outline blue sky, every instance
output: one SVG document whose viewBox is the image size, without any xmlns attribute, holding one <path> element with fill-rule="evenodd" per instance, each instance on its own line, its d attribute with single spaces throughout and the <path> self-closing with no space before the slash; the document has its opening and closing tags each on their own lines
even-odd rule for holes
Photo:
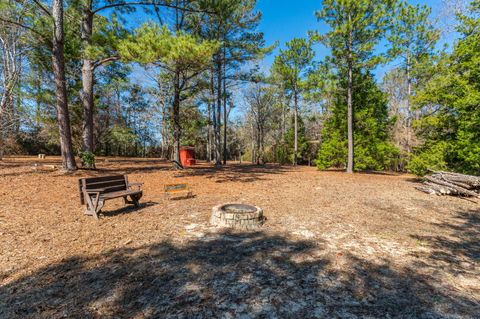
<svg viewBox="0 0 480 319">
<path fill-rule="evenodd" d="M 328 32 L 328 27 L 316 19 L 315 12 L 321 8 L 322 0 L 299 0 L 295 1 L 287 0 L 257 0 L 257 9 L 262 12 L 262 19 L 260 23 L 258 31 L 263 31 L 267 46 L 279 41 L 279 47 L 271 54 L 265 57 L 261 64 L 263 71 L 268 72 L 275 55 L 278 54 L 278 49 L 284 47 L 285 43 L 296 37 L 307 37 L 308 30 L 316 30 L 322 33 Z M 445 11 L 442 6 L 444 0 L 408 0 L 412 4 L 424 4 L 432 7 L 432 19 L 437 18 L 441 13 Z M 134 26 L 138 26 L 145 22 L 146 16 L 140 9 L 137 14 L 130 15 L 128 23 Z M 328 49 L 319 44 L 315 46 L 316 56 L 315 60 L 322 60 L 328 53 Z M 377 67 L 375 74 L 379 81 L 392 66 L 391 65 Z M 439 47 L 453 42 L 456 34 L 452 34 L 443 37 L 439 43 Z M 143 70 L 137 70 L 136 75 L 141 83 L 146 81 Z"/>
<path fill-rule="evenodd" d="M 272 44 L 278 40 L 281 48 L 288 41 L 296 37 L 306 37 L 309 30 L 318 30 L 321 34 L 328 31 L 327 27 L 316 19 L 315 15 L 315 11 L 321 8 L 321 0 L 299 0 L 295 1 L 287 0 L 258 0 L 257 9 L 262 12 L 262 20 L 258 31 L 264 32 L 265 38 L 268 45 Z M 442 10 L 442 0 L 410 0 L 410 4 L 425 4 L 432 7 L 432 17 L 436 17 Z M 272 54 L 266 57 L 262 64 L 264 69 L 267 70 L 271 64 L 275 55 L 278 51 L 278 49 Z M 329 51 L 325 48 L 319 45 L 316 47 L 317 59 L 323 58 Z M 443 39 L 441 45 L 452 40 L 451 36 L 450 38 Z M 384 68 L 380 68 L 378 72 L 383 73 Z"/>
</svg>

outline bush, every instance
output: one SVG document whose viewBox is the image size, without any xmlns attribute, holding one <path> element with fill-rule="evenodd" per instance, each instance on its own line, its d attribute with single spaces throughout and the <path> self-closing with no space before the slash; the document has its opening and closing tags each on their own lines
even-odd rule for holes
<svg viewBox="0 0 480 319">
<path fill-rule="evenodd" d="M 447 142 L 440 142 L 429 147 L 425 147 L 418 152 L 417 154 L 413 155 L 407 167 L 408 171 L 418 176 L 423 176 L 427 174 L 431 170 L 443 170 L 447 169 L 446 152 L 449 148 Z"/>
<path fill-rule="evenodd" d="M 91 152 L 84 152 L 80 153 L 80 158 L 82 166 L 88 168 L 95 168 L 95 155 Z"/>
<path fill-rule="evenodd" d="M 332 167 L 337 168 L 342 168 L 346 166 L 347 152 L 347 143 L 346 139 L 342 139 L 338 131 L 334 131 L 331 135 L 328 140 L 324 141 L 321 145 L 318 152 L 316 163 L 317 168 L 321 170 L 327 169 Z"/>
<path fill-rule="evenodd" d="M 399 156 L 399 152 L 398 148 L 391 143 L 384 141 L 377 141 L 374 143 L 361 146 L 356 146 L 355 151 L 355 159 L 354 157 L 356 171 L 367 170 L 374 170 L 378 171 L 389 170 L 393 168 L 395 161 Z"/>
</svg>

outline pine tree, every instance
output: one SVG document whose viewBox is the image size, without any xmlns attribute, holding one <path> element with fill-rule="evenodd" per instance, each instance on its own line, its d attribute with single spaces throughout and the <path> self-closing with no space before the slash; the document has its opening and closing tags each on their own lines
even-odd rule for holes
<svg viewBox="0 0 480 319">
<path fill-rule="evenodd" d="M 415 88 L 421 85 L 420 81 L 422 76 L 420 66 L 423 61 L 431 59 L 434 52 L 435 45 L 439 37 L 439 32 L 428 19 L 432 9 L 424 5 L 411 5 L 405 2 L 401 2 L 398 7 L 395 14 L 396 18 L 392 20 L 392 26 L 388 38 L 391 44 L 388 54 L 390 59 L 400 61 L 400 68 L 404 73 L 407 91 L 405 99 L 406 103 L 405 125 L 406 129 L 405 144 L 404 146 L 407 153 L 410 153 L 412 149 L 412 122 L 415 117 L 411 105 L 411 100 L 415 93 Z"/>
<path fill-rule="evenodd" d="M 305 88 L 305 77 L 311 66 L 314 55 L 311 41 L 306 39 L 296 38 L 286 43 L 286 49 L 280 51 L 279 55 L 275 59 L 272 68 L 272 73 L 277 74 L 285 89 L 293 98 L 294 107 L 293 127 L 294 139 L 292 164 L 296 165 L 299 150 L 298 131 L 298 121 L 299 101 Z"/>
<path fill-rule="evenodd" d="M 221 45 L 213 58 L 213 65 L 211 69 L 210 91 L 212 120 L 214 131 L 215 161 L 217 166 L 221 164 L 223 152 L 223 163 L 225 164 L 228 157 L 228 119 L 230 111 L 229 106 L 233 106 L 231 95 L 231 89 L 241 83 L 252 81 L 254 70 L 243 68 L 245 64 L 260 58 L 266 53 L 271 51 L 273 47 L 266 47 L 263 33 L 257 31 L 261 17 L 261 13 L 255 10 L 257 0 L 218 0 L 210 3 L 204 7 L 207 11 L 214 11 L 215 15 L 199 14 L 195 15 L 192 24 L 192 30 L 202 38 L 218 41 Z M 222 113 L 223 115 L 223 146 L 221 140 L 221 131 Z"/>
<path fill-rule="evenodd" d="M 57 0 L 51 1 L 51 9 L 45 4 L 40 1 L 36 1 L 33 3 L 1 3 L 0 8 L 6 5 L 20 9 L 13 12 L 11 19 L 0 17 L 0 21 L 23 28 L 30 36 L 37 41 L 36 46 L 41 47 L 44 60 L 48 65 L 53 76 L 55 88 L 55 98 L 56 114 L 60 143 L 62 161 L 62 165 L 65 170 L 70 171 L 76 170 L 76 165 L 72 141 L 72 135 L 70 121 L 70 112 L 68 104 L 68 94 L 66 84 L 66 52 L 68 52 L 68 45 L 66 45 L 67 31 L 64 22 L 64 2 Z M 20 23 L 17 15 L 21 15 L 23 19 Z M 46 57 L 51 58 L 48 63 Z"/>
<path fill-rule="evenodd" d="M 419 175 L 426 174 L 429 169 L 449 169 L 465 173 L 480 174 L 480 31 L 480 1 L 473 1 L 470 7 L 470 14 L 459 16 L 459 22 L 457 30 L 461 35 L 451 54 L 444 54 L 440 61 L 428 71 L 433 76 L 418 93 L 415 100 L 417 105 L 422 111 L 422 116 L 415 126 L 418 134 L 425 142 L 417 148 L 409 165 L 410 170 Z"/>
<path fill-rule="evenodd" d="M 393 123 L 393 119 L 389 118 L 387 100 L 385 93 L 381 92 L 370 73 L 363 75 L 355 72 L 356 89 L 352 97 L 353 102 L 356 107 L 353 120 L 355 128 L 354 136 L 356 161 L 355 170 L 384 170 L 392 167 L 398 151 L 389 141 L 390 127 Z M 341 89 L 336 89 L 335 94 L 335 101 L 332 112 L 327 119 L 322 134 L 323 138 L 317 158 L 317 167 L 322 170 L 331 167 L 343 168 L 347 166 L 348 148 L 346 125 L 348 108 Z M 346 84 L 340 82 L 340 88 Z"/>
<path fill-rule="evenodd" d="M 195 1 L 177 0 L 173 1 L 167 0 L 126 1 L 118 0 L 106 1 L 102 0 L 80 0 L 78 9 L 81 13 L 80 33 L 83 54 L 82 59 L 82 83 L 81 98 L 83 110 L 83 118 L 82 147 L 84 151 L 94 152 L 94 138 L 93 134 L 94 126 L 93 120 L 94 108 L 94 96 L 95 70 L 99 67 L 113 61 L 121 59 L 116 49 L 117 42 L 125 37 L 125 31 L 118 22 L 116 13 L 123 14 L 130 14 L 135 12 L 136 7 L 140 6 L 146 8 L 150 7 L 154 8 L 155 14 L 160 17 L 160 8 L 170 8 L 186 12 L 206 12 L 202 8 L 202 1 Z M 115 10 L 110 20 L 101 15 L 109 10 Z"/>
<path fill-rule="evenodd" d="M 172 112 L 172 117 L 174 125 L 175 158 L 179 163 L 180 159 L 179 149 L 180 147 L 181 135 L 180 108 L 186 90 L 192 89 L 190 81 L 209 67 L 212 55 L 218 50 L 218 43 L 211 41 L 201 41 L 190 34 L 179 32 L 174 35 L 165 27 L 160 27 L 154 24 L 145 24 L 123 42 L 119 44 L 119 51 L 123 59 L 127 61 L 136 61 L 143 64 L 153 64 L 162 68 L 171 73 L 174 85 Z"/>
<path fill-rule="evenodd" d="M 344 84 L 347 109 L 347 127 L 348 153 L 347 172 L 352 173 L 354 169 L 354 107 L 359 107 L 353 104 L 353 96 L 358 84 L 353 82 L 355 78 L 361 79 L 361 77 L 355 77 L 354 73 L 365 69 L 369 70 L 378 64 L 381 60 L 379 56 L 375 54 L 375 47 L 383 38 L 390 19 L 390 12 L 393 6 L 393 0 L 325 0 L 322 4 L 322 9 L 316 13 L 318 19 L 326 23 L 330 27 L 330 31 L 320 37 L 321 41 L 332 50 L 332 63 L 336 68 L 338 76 L 347 80 Z"/>
</svg>

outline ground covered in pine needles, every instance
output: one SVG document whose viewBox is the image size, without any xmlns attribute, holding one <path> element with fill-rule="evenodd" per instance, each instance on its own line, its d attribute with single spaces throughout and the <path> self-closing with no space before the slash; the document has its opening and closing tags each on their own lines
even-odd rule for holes
<svg viewBox="0 0 480 319">
<path fill-rule="evenodd" d="M 165 161 L 119 158 L 99 159 L 97 171 L 80 171 L 67 175 L 47 167 L 31 168 L 37 160 L 31 157 L 16 157 L 0 161 L 0 318 L 58 318 L 62 317 L 99 318 L 111 317 L 120 318 L 480 318 L 480 204 L 466 199 L 428 195 L 416 190 L 417 181 L 410 175 L 376 174 L 347 174 L 340 172 L 322 172 L 306 167 L 255 166 L 232 164 L 220 169 L 204 164 L 182 171 L 174 171 Z M 139 209 L 125 208 L 121 199 L 107 202 L 100 221 L 84 215 L 79 202 L 78 177 L 128 173 L 130 182 L 145 182 L 143 204 Z M 267 218 L 265 225 L 256 231 L 234 231 L 212 228 L 208 223 L 212 206 L 229 202 L 253 204 L 262 207 Z M 195 194 L 194 199 L 170 200 L 163 197 L 163 184 L 187 182 Z M 41 163 L 58 165 L 58 158 L 48 158 Z"/>
</svg>

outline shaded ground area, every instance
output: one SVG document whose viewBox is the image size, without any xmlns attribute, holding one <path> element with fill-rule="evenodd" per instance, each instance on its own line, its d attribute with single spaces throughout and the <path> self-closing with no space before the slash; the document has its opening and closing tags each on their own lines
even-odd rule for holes
<svg viewBox="0 0 480 319">
<path fill-rule="evenodd" d="M 0 318 L 108 317 L 140 318 L 364 318 L 477 318 L 480 311 L 480 209 L 479 204 L 457 198 L 431 196 L 415 191 L 412 177 L 386 174 L 360 174 L 351 176 L 338 172 L 320 172 L 312 168 L 298 167 L 231 165 L 218 170 L 206 164 L 184 171 L 173 171 L 167 162 L 146 160 L 100 159 L 97 172 L 80 171 L 72 175 L 64 175 L 56 171 L 32 170 L 33 158 L 9 158 L 0 164 L 0 289 Z M 131 181 L 145 181 L 144 203 L 140 209 L 123 208 L 121 200 L 107 202 L 103 218 L 97 221 L 83 215 L 78 198 L 77 181 L 78 177 L 128 172 Z M 256 232 L 233 232 L 208 226 L 211 206 L 231 201 L 254 204 L 263 207 L 267 220 L 266 225 Z M 196 198 L 176 201 L 165 200 L 162 193 L 164 183 L 187 182 L 195 192 Z M 52 165 L 58 164 L 57 159 L 46 159 Z"/>
</svg>

